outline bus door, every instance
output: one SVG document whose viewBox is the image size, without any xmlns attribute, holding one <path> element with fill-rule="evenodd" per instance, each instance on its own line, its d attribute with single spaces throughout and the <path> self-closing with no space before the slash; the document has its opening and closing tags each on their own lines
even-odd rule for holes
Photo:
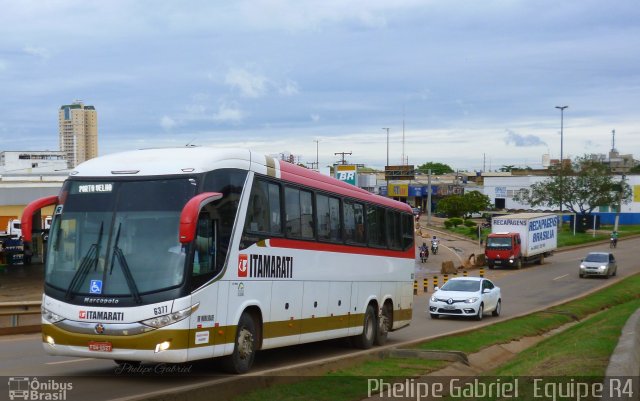
<svg viewBox="0 0 640 401">
<path fill-rule="evenodd" d="M 219 223 L 214 208 L 207 205 L 200 212 L 198 216 L 197 227 L 193 243 L 193 250 L 191 254 L 191 276 L 192 304 L 199 303 L 199 308 L 191 317 L 190 331 L 189 336 L 190 358 L 214 357 L 214 348 L 202 348 L 224 343 L 224 334 L 219 334 L 219 329 L 220 316 L 218 316 L 218 296 L 219 286 L 217 282 L 212 282 L 213 278 L 220 272 L 224 261 L 220 259 Z"/>
</svg>

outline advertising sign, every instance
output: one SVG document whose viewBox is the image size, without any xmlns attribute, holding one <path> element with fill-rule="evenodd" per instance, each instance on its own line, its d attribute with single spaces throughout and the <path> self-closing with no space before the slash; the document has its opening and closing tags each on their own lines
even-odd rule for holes
<svg viewBox="0 0 640 401">
<path fill-rule="evenodd" d="M 334 170 L 335 172 L 335 178 L 341 181 L 348 183 L 352 185 L 357 186 L 357 165 L 336 165 Z"/>
<path fill-rule="evenodd" d="M 388 189 L 388 196 L 391 197 L 407 197 L 409 192 L 409 188 L 408 184 L 389 184 Z"/>
<path fill-rule="evenodd" d="M 423 195 L 423 188 L 422 186 L 418 186 L 410 185 L 408 191 L 408 195 L 411 197 L 422 197 Z"/>
</svg>

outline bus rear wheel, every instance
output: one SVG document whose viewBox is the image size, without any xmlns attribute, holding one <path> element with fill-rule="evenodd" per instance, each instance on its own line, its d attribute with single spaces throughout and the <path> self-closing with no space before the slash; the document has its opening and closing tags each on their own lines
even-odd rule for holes
<svg viewBox="0 0 640 401">
<path fill-rule="evenodd" d="M 377 327 L 378 327 L 375 338 L 375 344 L 380 346 L 385 344 L 388 338 L 388 334 L 391 328 L 392 324 L 392 307 L 387 302 L 383 307 L 378 323 Z"/>
<path fill-rule="evenodd" d="M 240 374 L 248 372 L 252 366 L 255 356 L 257 345 L 256 325 L 254 320 L 251 315 L 245 312 L 241 316 L 239 320 L 236 332 L 236 336 L 233 353 L 224 358 L 224 369 L 230 373 Z"/>
<path fill-rule="evenodd" d="M 362 349 L 368 349 L 372 347 L 374 343 L 375 338 L 377 329 L 377 321 L 374 307 L 370 304 L 368 305 L 364 315 L 363 330 L 362 334 L 352 337 L 352 340 L 355 347 Z"/>
</svg>

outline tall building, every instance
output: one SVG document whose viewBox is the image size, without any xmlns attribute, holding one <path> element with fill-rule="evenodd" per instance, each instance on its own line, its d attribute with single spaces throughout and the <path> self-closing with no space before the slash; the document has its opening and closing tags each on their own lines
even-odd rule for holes
<svg viewBox="0 0 640 401">
<path fill-rule="evenodd" d="M 68 168 L 72 168 L 81 163 L 92 158 L 97 157 L 98 153 L 97 114 L 94 106 L 85 105 L 80 101 L 76 100 L 72 104 L 61 106 L 59 112 L 59 135 L 60 151 L 64 152 L 68 164 Z"/>
</svg>

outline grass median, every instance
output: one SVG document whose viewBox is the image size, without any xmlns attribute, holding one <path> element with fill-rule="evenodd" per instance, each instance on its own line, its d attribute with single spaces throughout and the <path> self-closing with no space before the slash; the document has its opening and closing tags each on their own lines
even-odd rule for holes
<svg viewBox="0 0 640 401">
<path fill-rule="evenodd" d="M 640 306 L 640 274 L 636 274 L 588 296 L 535 313 L 466 332 L 439 338 L 419 344 L 414 348 L 434 350 L 455 350 L 467 353 L 473 353 L 495 344 L 503 344 L 525 337 L 540 335 L 577 319 L 584 320 L 572 327 L 541 342 L 537 346 L 524 351 L 511 361 L 488 374 L 495 376 L 520 376 L 551 375 L 555 374 L 569 376 L 580 375 L 603 376 L 609 357 L 617 342 L 622 328 L 630 314 Z M 306 379 L 296 383 L 256 390 L 239 396 L 236 400 L 254 401 L 268 399 L 289 400 L 306 400 L 310 398 L 317 400 L 355 400 L 367 397 L 367 380 L 380 377 L 407 378 L 424 375 L 446 366 L 447 362 L 418 359 L 387 358 L 362 362 L 348 368 L 328 372 L 322 376 Z"/>
</svg>

